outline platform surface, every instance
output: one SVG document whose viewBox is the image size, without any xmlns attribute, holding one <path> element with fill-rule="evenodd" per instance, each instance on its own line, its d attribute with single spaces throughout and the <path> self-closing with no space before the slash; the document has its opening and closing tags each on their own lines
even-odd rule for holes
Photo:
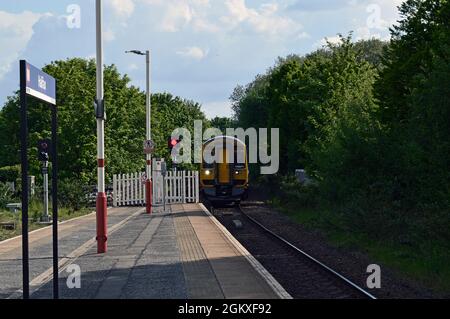
<svg viewBox="0 0 450 319">
<path fill-rule="evenodd" d="M 263 299 L 286 298 L 290 297 L 276 281 L 231 235 L 201 204 L 178 204 L 168 206 L 165 213 L 158 207 L 150 217 L 142 208 L 116 208 L 109 211 L 109 225 L 108 252 L 104 254 L 97 254 L 95 241 L 92 237 L 95 233 L 95 216 L 91 215 L 60 226 L 60 298 L 93 299 L 106 299 L 115 298 L 132 299 L 136 298 L 177 299 L 226 298 Z M 31 269 L 30 277 L 32 281 L 31 298 L 52 298 L 51 263 L 51 231 L 47 229 L 30 235 Z M 0 298 L 20 298 L 21 276 L 21 258 L 20 237 L 7 242 L 0 243 Z M 73 265 L 78 266 L 81 272 L 80 280 L 81 288 L 69 288 L 67 282 L 75 282 L 68 269 Z"/>
</svg>

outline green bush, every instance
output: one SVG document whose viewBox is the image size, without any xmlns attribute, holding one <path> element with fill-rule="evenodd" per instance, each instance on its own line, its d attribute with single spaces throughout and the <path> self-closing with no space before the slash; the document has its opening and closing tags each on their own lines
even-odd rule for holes
<svg viewBox="0 0 450 319">
<path fill-rule="evenodd" d="M 7 184 L 0 182 L 0 208 L 5 209 L 7 204 L 12 202 L 14 198 L 14 195 L 10 188 Z"/>
<path fill-rule="evenodd" d="M 313 208 L 317 206 L 319 198 L 318 188 L 314 184 L 304 185 L 301 184 L 296 177 L 291 175 L 291 176 L 282 177 L 279 182 L 280 190 L 280 197 L 282 200 L 293 201 L 300 207 Z"/>
<path fill-rule="evenodd" d="M 87 187 L 83 183 L 78 180 L 74 179 L 68 179 L 58 182 L 58 199 L 59 205 L 72 209 L 76 212 L 82 208 L 87 207 L 88 203 L 87 198 Z"/>
<path fill-rule="evenodd" d="M 9 166 L 1 167 L 0 170 L 0 182 L 16 182 L 19 178 L 21 173 L 21 169 L 20 165 L 17 165 L 13 166 Z"/>
</svg>

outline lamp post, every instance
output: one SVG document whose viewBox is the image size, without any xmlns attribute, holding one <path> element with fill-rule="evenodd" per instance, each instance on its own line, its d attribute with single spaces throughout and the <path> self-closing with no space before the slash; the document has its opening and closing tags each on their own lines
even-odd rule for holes
<svg viewBox="0 0 450 319">
<path fill-rule="evenodd" d="M 125 51 L 125 53 L 130 53 L 139 55 L 146 56 L 146 140 L 151 140 L 151 107 L 150 84 L 150 51 L 148 50 L 144 52 L 137 50 Z M 152 207 L 152 194 L 151 171 L 151 154 L 146 154 L 146 180 L 145 184 L 146 192 L 146 212 L 151 215 Z"/>
<path fill-rule="evenodd" d="M 105 120 L 104 103 L 104 90 L 103 67 L 102 27 L 102 0 L 96 0 L 96 82 L 96 109 L 97 131 L 97 165 L 98 163 L 97 174 L 98 181 L 97 190 L 96 209 L 97 231 L 97 249 L 98 253 L 105 253 L 107 250 L 107 200 L 105 190 L 105 178 L 104 125 Z"/>
</svg>

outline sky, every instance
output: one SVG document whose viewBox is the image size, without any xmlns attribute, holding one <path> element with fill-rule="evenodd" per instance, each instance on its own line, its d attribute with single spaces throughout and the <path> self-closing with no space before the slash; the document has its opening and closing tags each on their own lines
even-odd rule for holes
<svg viewBox="0 0 450 319">
<path fill-rule="evenodd" d="M 332 42 L 337 40 L 337 34 L 346 34 L 353 30 L 355 40 L 372 38 L 389 39 L 389 27 L 399 19 L 397 7 L 403 0 L 288 0 L 282 1 L 260 0 L 103 0 L 103 12 L 104 64 L 115 64 L 121 73 L 129 75 L 133 84 L 145 90 L 145 57 L 125 53 L 126 49 L 151 50 L 152 58 L 152 92 L 167 92 L 201 103 L 202 109 L 208 117 L 232 115 L 228 96 L 238 84 L 244 85 L 252 81 L 257 74 L 263 73 L 274 64 L 278 57 L 290 54 L 305 54 L 323 46 L 326 38 Z M 19 86 L 19 59 L 25 59 L 39 68 L 53 61 L 75 57 L 95 58 L 95 0 L 20 0 L 16 1 L 0 0 L 0 108 Z"/>
</svg>

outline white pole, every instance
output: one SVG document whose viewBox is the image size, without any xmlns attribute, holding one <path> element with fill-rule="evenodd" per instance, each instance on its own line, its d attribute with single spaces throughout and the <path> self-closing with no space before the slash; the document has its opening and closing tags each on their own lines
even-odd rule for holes
<svg viewBox="0 0 450 319">
<path fill-rule="evenodd" d="M 146 49 L 146 139 L 151 141 L 151 105 L 150 84 L 150 51 Z M 152 190 L 151 179 L 151 154 L 146 154 L 146 174 L 147 178 L 146 183 L 146 191 L 148 194 L 146 197 L 146 209 L 147 213 L 151 213 L 152 209 L 152 198 L 151 194 Z"/>
<path fill-rule="evenodd" d="M 115 173 L 113 176 L 113 206 L 116 207 L 117 207 L 117 199 L 118 193 L 117 180 L 117 176 Z"/>
<path fill-rule="evenodd" d="M 107 224 L 106 220 L 107 216 L 107 207 L 105 189 L 105 172 L 104 149 L 104 117 L 100 118 L 97 118 L 97 149 L 98 169 L 97 173 L 98 177 L 97 210 L 97 247 L 98 253 L 102 253 L 106 252 L 107 228 Z M 96 73 L 97 105 L 102 107 L 104 98 L 103 66 L 102 26 L 102 0 L 96 0 Z"/>
<path fill-rule="evenodd" d="M 150 86 L 150 80 L 151 82 L 150 73 L 150 52 L 148 49 L 146 52 L 146 124 L 146 131 L 147 139 L 151 139 L 151 105 Z"/>
<path fill-rule="evenodd" d="M 146 52 L 146 139 L 149 140 L 151 139 L 151 105 L 150 82 L 150 52 L 148 49 Z M 148 179 L 151 180 L 151 154 L 147 154 L 146 159 L 147 163 L 146 168 L 146 174 Z"/>
</svg>

